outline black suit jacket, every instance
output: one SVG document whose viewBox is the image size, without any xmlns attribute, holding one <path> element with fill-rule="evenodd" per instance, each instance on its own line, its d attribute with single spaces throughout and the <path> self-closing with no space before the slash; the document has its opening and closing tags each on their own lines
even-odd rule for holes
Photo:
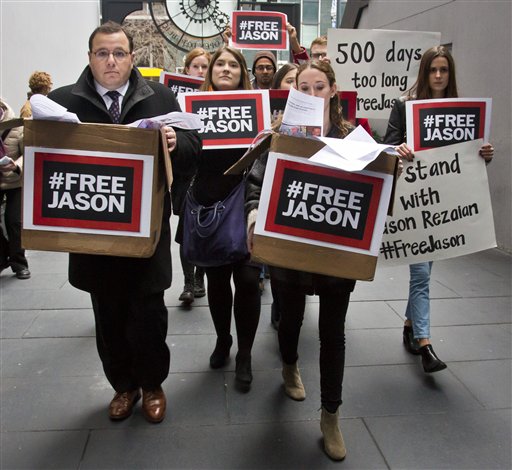
<svg viewBox="0 0 512 470">
<path fill-rule="evenodd" d="M 71 284 L 77 288 L 93 293 L 102 293 L 144 295 L 162 291 L 170 286 L 172 278 L 172 271 L 170 247 L 171 240 L 169 219 L 171 211 L 170 196 L 166 193 L 164 203 L 161 235 L 154 254 L 149 258 L 136 258 L 78 254 L 70 254 L 69 263 L 69 279 Z M 121 123 L 126 124 L 137 120 L 181 110 L 173 92 L 162 84 L 146 81 L 135 68 L 131 74 L 129 87 L 122 103 Z M 76 84 L 60 88 L 49 94 L 49 98 L 64 106 L 71 112 L 76 113 L 82 122 L 99 123 L 113 123 L 102 98 L 96 91 L 90 67 L 86 67 Z M 196 160 L 201 150 L 201 140 L 197 132 L 177 130 L 177 146 L 171 155 L 174 177 L 178 179 L 183 175 L 194 172 L 197 164 Z"/>
</svg>

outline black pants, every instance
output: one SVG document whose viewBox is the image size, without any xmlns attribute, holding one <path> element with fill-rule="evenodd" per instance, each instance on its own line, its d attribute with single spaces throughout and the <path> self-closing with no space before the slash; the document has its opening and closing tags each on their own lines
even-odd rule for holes
<svg viewBox="0 0 512 470">
<path fill-rule="evenodd" d="M 141 387 L 146 390 L 154 390 L 168 377 L 170 362 L 170 352 L 166 343 L 168 320 L 168 313 L 165 306 L 162 292 L 145 296 L 138 296 L 128 293 L 114 295 L 110 293 L 96 294 L 91 295 L 96 324 L 96 337 L 97 347 L 106 377 L 117 392 L 125 392 Z"/>
<path fill-rule="evenodd" d="M 0 227 L 0 265 L 10 265 L 14 273 L 29 267 L 21 242 L 22 212 L 22 188 L 14 188 L 0 191 L 0 201 L 2 201 L 5 194 L 5 223 L 8 241 Z"/>
<path fill-rule="evenodd" d="M 210 310 L 218 338 L 224 339 L 230 335 L 231 323 L 231 312 L 233 308 L 238 341 L 238 349 L 241 354 L 250 354 L 256 333 L 259 320 L 261 301 L 258 282 L 261 266 L 250 265 L 243 262 L 234 264 L 205 268 L 208 284 L 208 298 Z M 234 297 L 231 286 L 231 279 L 232 275 L 235 288 Z"/>
<path fill-rule="evenodd" d="M 331 413 L 335 412 L 342 402 L 342 388 L 345 359 L 345 320 L 351 292 L 345 291 L 335 291 L 329 294 L 323 293 L 319 295 L 320 305 L 319 316 L 321 403 Z M 296 291 L 291 286 L 280 283 L 274 292 L 277 294 L 281 315 L 278 333 L 280 350 L 283 362 L 287 364 L 294 364 L 298 358 L 298 345 L 301 327 L 303 322 L 306 295 Z"/>
<path fill-rule="evenodd" d="M 183 244 L 180 244 L 180 259 L 183 272 L 184 276 L 184 284 L 186 285 L 191 284 L 189 285 L 194 285 L 194 279 L 203 279 L 205 271 L 203 267 L 196 266 L 188 261 L 184 254 L 183 249 Z"/>
</svg>

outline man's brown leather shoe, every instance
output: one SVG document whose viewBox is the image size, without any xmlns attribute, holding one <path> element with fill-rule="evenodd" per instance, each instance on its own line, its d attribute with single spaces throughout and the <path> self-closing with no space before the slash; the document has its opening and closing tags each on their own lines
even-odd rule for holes
<svg viewBox="0 0 512 470">
<path fill-rule="evenodd" d="M 166 410 L 166 398 L 161 386 L 156 389 L 151 391 L 143 390 L 143 399 L 142 408 L 144 416 L 149 422 L 154 423 L 159 423 L 164 419 Z"/>
<path fill-rule="evenodd" d="M 115 420 L 122 420 L 128 417 L 132 414 L 133 408 L 135 404 L 140 398 L 140 393 L 139 389 L 137 389 L 132 391 L 119 393 L 117 391 L 109 406 L 109 415 L 110 419 Z"/>
</svg>

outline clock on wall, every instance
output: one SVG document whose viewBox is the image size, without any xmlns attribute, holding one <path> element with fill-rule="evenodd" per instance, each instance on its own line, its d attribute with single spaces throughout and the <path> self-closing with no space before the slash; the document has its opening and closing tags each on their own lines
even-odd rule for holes
<svg viewBox="0 0 512 470">
<path fill-rule="evenodd" d="M 202 47 L 209 51 L 214 51 L 223 44 L 222 33 L 230 21 L 231 13 L 237 6 L 237 0 L 163 0 L 149 2 L 149 10 L 154 23 L 162 36 L 172 45 L 183 52 L 187 52 L 196 47 Z"/>
</svg>

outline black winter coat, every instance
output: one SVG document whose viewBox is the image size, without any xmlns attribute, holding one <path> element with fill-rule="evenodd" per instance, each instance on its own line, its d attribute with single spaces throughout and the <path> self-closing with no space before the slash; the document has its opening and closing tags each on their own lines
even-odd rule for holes
<svg viewBox="0 0 512 470">
<path fill-rule="evenodd" d="M 403 98 L 396 99 L 393 107 L 391 111 L 385 136 L 383 140 L 384 144 L 394 145 L 396 146 L 406 142 L 406 120 L 405 99 Z"/>
<path fill-rule="evenodd" d="M 145 295 L 163 291 L 171 285 L 172 271 L 170 247 L 171 240 L 169 219 L 171 212 L 170 196 L 165 194 L 161 234 L 154 254 L 149 258 L 136 258 L 78 254 L 69 254 L 69 279 L 71 284 L 77 288 L 93 293 L 111 292 L 120 294 L 127 292 L 137 295 Z M 146 81 L 137 70 L 133 69 L 130 78 L 130 84 L 122 103 L 121 124 L 127 124 L 137 120 L 181 110 L 173 92 L 159 83 Z M 95 123 L 112 123 L 110 115 L 101 96 L 96 91 L 91 71 L 87 65 L 76 84 L 63 87 L 50 93 L 49 98 L 64 106 L 71 112 L 76 113 L 82 122 Z M 177 130 L 177 145 L 171 156 L 174 178 L 179 179 L 181 175 L 193 174 L 196 167 L 196 161 L 201 149 L 201 140 L 197 132 Z"/>
<path fill-rule="evenodd" d="M 335 290 L 346 292 L 352 292 L 355 286 L 355 281 L 348 279 L 289 269 L 269 266 L 272 283 L 283 284 L 291 286 L 299 293 L 311 295 L 317 294 L 322 295 L 331 293 Z M 263 180 L 268 158 L 268 151 L 266 151 L 255 161 L 249 173 L 247 178 L 245 211 L 247 216 L 252 210 L 258 208 Z M 336 129 L 330 131 L 327 137 L 339 137 L 339 131 Z"/>
</svg>

